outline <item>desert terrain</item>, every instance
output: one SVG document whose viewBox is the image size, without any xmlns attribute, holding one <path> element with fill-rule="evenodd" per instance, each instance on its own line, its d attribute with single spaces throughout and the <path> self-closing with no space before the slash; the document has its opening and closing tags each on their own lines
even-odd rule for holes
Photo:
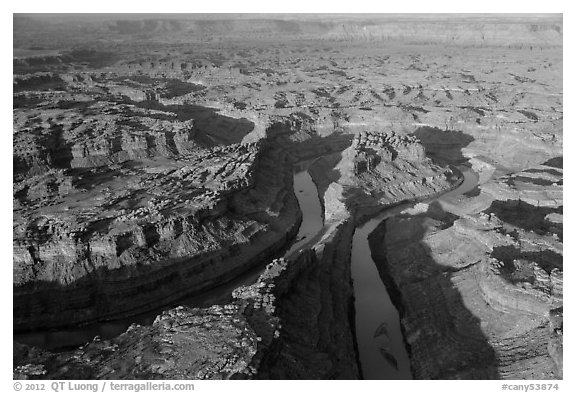
<svg viewBox="0 0 576 393">
<path fill-rule="evenodd" d="M 13 376 L 20 379 L 563 379 L 563 24 L 561 15 L 314 15 L 224 16 L 214 15 L 150 16 L 14 15 L 13 71 Z"/>
</svg>

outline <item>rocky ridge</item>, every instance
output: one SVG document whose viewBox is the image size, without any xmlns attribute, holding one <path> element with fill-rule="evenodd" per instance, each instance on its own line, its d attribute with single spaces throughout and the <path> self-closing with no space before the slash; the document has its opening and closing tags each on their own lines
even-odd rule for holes
<svg viewBox="0 0 576 393">
<path fill-rule="evenodd" d="M 15 138 L 14 209 L 14 327 L 19 330 L 90 321 L 123 313 L 141 312 L 188 292 L 198 292 L 223 281 L 281 249 L 297 229 L 300 218 L 294 193 L 288 192 L 292 183 L 290 158 L 273 146 L 253 142 L 202 147 L 196 142 L 193 121 L 158 121 L 143 113 L 142 123 L 154 124 L 159 132 L 121 129 L 121 139 L 114 142 L 119 130 L 109 127 L 124 121 L 119 115 L 100 116 L 98 120 L 80 119 L 73 110 L 60 117 L 60 124 L 44 121 L 49 139 L 59 129 L 63 139 L 75 141 L 67 145 L 55 140 L 53 146 L 42 139 L 45 131 L 32 132 L 25 119 Z M 54 115 L 49 112 L 42 115 L 49 119 Z M 39 143 L 25 143 L 27 137 Z"/>
<path fill-rule="evenodd" d="M 368 212 L 356 207 L 343 215 L 329 220 L 323 230 L 303 250 L 288 260 L 278 260 L 270 263 L 255 285 L 238 288 L 233 294 L 235 301 L 223 307 L 216 306 L 206 309 L 178 309 L 169 311 L 158 317 L 152 326 L 139 326 L 112 340 L 88 344 L 72 368 L 62 368 L 74 355 L 70 352 L 58 354 L 39 352 L 21 346 L 17 353 L 17 364 L 28 364 L 29 368 L 46 367 L 46 373 L 39 377 L 55 378 L 58 374 L 67 379 L 81 372 L 111 378 L 171 378 L 174 371 L 165 368 L 157 375 L 151 359 L 135 366 L 141 374 L 127 374 L 110 365 L 117 361 L 116 351 L 123 356 L 141 347 L 156 354 L 170 364 L 192 364 L 185 374 L 209 378 L 321 379 L 330 378 L 359 378 L 359 371 L 355 354 L 352 323 L 353 308 L 349 261 L 350 248 L 356 215 Z M 201 367 L 192 359 L 183 348 L 188 348 L 191 343 L 163 350 L 147 340 L 151 338 L 172 344 L 175 340 L 173 330 L 163 330 L 165 325 L 176 329 L 182 325 L 193 326 L 186 330 L 187 340 L 201 340 L 198 344 L 204 360 Z M 406 147 L 406 153 L 401 153 L 398 162 L 411 157 L 411 151 L 424 151 L 418 144 L 415 138 L 381 134 L 381 138 L 392 141 L 391 146 Z M 216 313 L 226 321 L 233 317 L 235 336 L 206 333 L 214 327 L 209 321 Z M 446 179 L 435 188 L 423 187 L 418 192 L 437 192 L 438 188 L 449 187 L 450 182 Z M 245 348 L 232 349 L 232 342 L 246 343 Z M 22 367 L 16 371 L 21 378 L 27 369 Z M 91 352 L 97 355 L 97 361 L 89 361 Z M 103 348 L 120 348 L 111 353 Z M 383 208 L 374 202 L 371 209 Z M 423 194 L 411 194 L 412 198 L 420 198 Z M 428 165 L 433 165 L 426 159 L 420 157 Z M 388 160 L 390 156 L 383 156 L 382 160 Z M 271 276 L 269 272 L 282 272 Z M 403 197 L 411 191 L 407 188 Z M 358 146 L 351 149 L 360 151 Z M 227 331 L 227 324 L 222 329 Z"/>
<path fill-rule="evenodd" d="M 383 279 L 393 289 L 395 300 L 401 312 L 403 328 L 410 355 L 413 374 L 420 379 L 497 379 L 551 379 L 562 378 L 562 254 L 562 205 L 561 186 L 556 186 L 557 193 L 551 194 L 547 181 L 561 183 L 563 170 L 542 165 L 513 175 L 498 178 L 481 186 L 479 194 L 466 196 L 458 203 L 450 201 L 426 205 L 424 211 L 414 215 L 406 214 L 386 220 L 369 238 L 373 257 Z"/>
<path fill-rule="evenodd" d="M 342 215 L 346 216 L 350 210 L 358 217 L 359 222 L 365 217 L 385 208 L 407 201 L 428 197 L 452 188 L 461 180 L 458 173 L 449 168 L 440 167 L 427 158 L 423 147 L 416 137 L 398 134 L 393 131 L 381 132 L 358 133 L 354 138 L 351 146 L 338 155 L 320 159 L 311 169 L 325 205 L 326 221 L 336 220 Z"/>
<path fill-rule="evenodd" d="M 137 378 L 190 375 L 200 378 L 264 377 L 317 378 L 359 378 L 350 323 L 348 245 L 354 225 L 386 206 L 422 195 L 433 196 L 460 183 L 457 169 L 442 169 L 443 165 L 468 163 L 479 176 L 480 186 L 450 205 L 423 204 L 429 211 L 397 229 L 410 245 L 425 235 L 427 244 L 422 247 L 435 260 L 409 272 L 414 296 L 423 291 L 432 295 L 411 310 L 413 351 L 418 378 L 549 378 L 561 376 L 562 362 L 562 240 L 562 172 L 553 158 L 562 154 L 562 18 L 522 17 L 508 22 L 491 16 L 476 24 L 433 21 L 383 23 L 252 21 L 229 23 L 124 23 L 105 25 L 94 42 L 95 33 L 58 23 L 15 17 L 14 56 L 14 243 L 19 255 L 14 277 L 50 276 L 52 268 L 65 283 L 77 275 L 95 276 L 81 244 L 91 244 L 64 236 L 88 223 L 89 239 L 110 232 L 114 242 L 95 247 L 134 269 L 169 251 L 157 249 L 159 237 L 179 236 L 180 228 L 196 231 L 185 217 L 195 214 L 211 227 L 198 233 L 221 249 L 220 236 L 233 242 L 277 230 L 287 223 L 276 220 L 279 207 L 291 197 L 289 179 L 268 171 L 267 166 L 329 153 L 310 168 L 323 202 L 327 227 L 307 244 L 315 253 L 302 252 L 305 262 L 295 278 L 281 274 L 272 282 L 294 285 L 282 295 L 264 296 L 254 304 L 274 304 L 272 316 L 282 319 L 280 335 L 269 342 L 255 318 L 249 321 L 237 298 L 229 308 L 167 310 L 166 325 L 140 326 L 116 339 L 57 354 L 15 344 L 15 376 L 37 378 L 113 375 Z M 128 357 L 137 359 L 126 368 L 104 349 L 118 341 Z M 420 147 L 406 139 L 408 150 L 396 143 L 409 134 L 419 139 L 432 163 L 419 160 Z M 50 267 L 30 263 L 37 242 Z M 248 145 L 262 139 L 271 140 L 282 151 Z M 427 308 L 438 311 L 441 320 L 419 319 Z M 66 271 L 60 261 L 79 258 L 86 261 Z M 440 367 L 416 353 L 429 350 L 436 354 Z M 488 308 L 471 302 L 479 292 L 491 302 Z M 368 143 L 347 149 L 357 133 Z M 256 26 L 261 30 L 247 35 L 260 41 L 242 40 L 242 33 Z M 528 320 L 525 332 L 505 329 Z M 141 191 L 160 182 L 154 197 Z M 165 344 L 174 338 L 188 353 Z M 200 42 L 190 43 L 190 28 Z M 195 350 L 207 363 L 189 356 Z M 393 157 L 398 148 L 408 159 Z M 154 342 L 162 337 L 170 337 L 162 346 Z M 538 326 L 531 324 L 527 315 L 535 315 Z M 489 318 L 503 322 L 500 331 Z M 385 139 L 372 131 L 387 130 Z M 236 159 L 245 160 L 241 169 L 235 166 Z M 192 370 L 179 369 L 176 359 Z M 405 248 L 425 260 L 412 246 Z M 297 207 L 288 217 L 297 220 Z M 152 229 L 141 224 L 150 218 Z M 214 327 L 221 317 L 223 330 Z M 313 41 L 300 40 L 309 33 Z M 235 346 L 245 338 L 242 350 Z"/>
</svg>

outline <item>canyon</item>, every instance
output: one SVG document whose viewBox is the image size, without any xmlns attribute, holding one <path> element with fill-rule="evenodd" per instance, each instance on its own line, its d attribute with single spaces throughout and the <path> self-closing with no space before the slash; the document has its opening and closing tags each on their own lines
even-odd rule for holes
<svg viewBox="0 0 576 393">
<path fill-rule="evenodd" d="M 13 137 L 13 376 L 20 379 L 562 379 L 563 356 L 563 166 L 562 17 L 557 15 L 411 16 L 322 16 L 219 19 L 215 17 L 81 19 L 83 31 L 65 17 L 14 16 Z M 64 339 L 69 331 L 78 331 L 78 339 Z"/>
</svg>

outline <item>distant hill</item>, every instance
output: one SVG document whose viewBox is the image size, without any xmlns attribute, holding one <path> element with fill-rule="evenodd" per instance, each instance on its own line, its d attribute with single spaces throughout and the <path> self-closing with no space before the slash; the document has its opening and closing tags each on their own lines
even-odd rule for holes
<svg viewBox="0 0 576 393">
<path fill-rule="evenodd" d="M 231 15 L 223 14 L 200 15 L 196 14 L 77 14 L 23 15 L 15 14 L 14 19 L 14 30 L 15 44 L 18 37 L 32 35 L 41 40 L 44 33 L 64 36 L 68 28 L 71 40 L 79 34 L 86 36 L 92 34 L 102 39 L 126 38 L 133 36 L 141 38 L 158 39 L 166 35 L 193 41 L 216 40 L 275 40 L 312 39 L 346 41 L 399 41 L 407 43 L 430 44 L 436 43 L 443 44 L 492 46 L 561 46 L 563 41 L 563 24 L 562 15 L 552 14 L 352 14 L 306 14 L 302 15 L 254 14 Z"/>
</svg>

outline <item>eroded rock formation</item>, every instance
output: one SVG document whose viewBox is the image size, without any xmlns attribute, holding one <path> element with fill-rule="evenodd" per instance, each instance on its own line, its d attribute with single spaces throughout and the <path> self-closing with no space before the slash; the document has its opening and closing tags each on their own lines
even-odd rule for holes
<svg viewBox="0 0 576 393">
<path fill-rule="evenodd" d="M 395 299 L 401 311 L 402 323 L 415 377 L 425 379 L 465 378 L 548 379 L 562 378 L 562 284 L 563 280 L 562 233 L 562 200 L 560 184 L 550 190 L 548 182 L 562 183 L 562 170 L 542 165 L 511 176 L 506 176 L 481 186 L 478 196 L 466 196 L 457 204 L 452 201 L 430 204 L 425 211 L 415 215 L 407 214 L 387 220 L 370 237 L 371 250 L 382 277 L 394 289 Z"/>
<path fill-rule="evenodd" d="M 15 328 L 19 330 L 84 322 L 155 307 L 188 292 L 198 292 L 230 278 L 278 251 L 295 232 L 300 219 L 296 199 L 290 189 L 292 183 L 290 157 L 273 146 L 256 143 L 238 144 L 201 148 L 196 141 L 192 122 L 162 121 L 154 126 L 158 132 L 136 130 L 132 132 L 121 129 L 120 138 L 114 140 L 120 120 L 116 114 L 96 120 L 61 121 L 69 126 L 60 134 L 61 127 L 47 121 L 47 134 L 28 133 L 26 127 L 16 134 L 15 160 L 20 163 L 15 172 L 14 269 Z M 55 132 L 70 144 L 60 141 L 47 145 L 43 135 L 51 138 Z M 24 142 L 28 136 L 44 145 Z M 160 122 L 146 117 L 143 122 Z"/>
<path fill-rule="evenodd" d="M 563 344 L 562 187 L 562 126 L 562 17 L 553 15 L 463 20 L 357 20 L 270 20 L 96 21 L 90 26 L 15 16 L 13 101 L 14 327 L 16 331 L 62 326 L 129 315 L 170 304 L 152 325 L 136 325 L 109 341 L 96 338 L 83 347 L 52 352 L 15 343 L 13 375 L 17 378 L 195 378 L 360 378 L 353 332 L 353 287 L 350 281 L 350 243 L 355 226 L 385 208 L 408 201 L 429 200 L 459 185 L 463 177 L 455 165 L 469 165 L 478 176 L 480 185 L 463 196 L 422 204 L 382 225 L 370 238 L 372 253 L 402 315 L 402 322 L 415 378 L 561 378 Z M 309 167 L 324 210 L 324 227 L 290 258 L 271 261 L 295 234 L 301 217 L 292 187 L 292 163 L 320 157 Z M 177 307 L 180 296 L 205 290 L 237 276 L 241 270 L 270 262 L 253 285 L 239 286 L 222 305 L 201 308 Z"/>
</svg>

